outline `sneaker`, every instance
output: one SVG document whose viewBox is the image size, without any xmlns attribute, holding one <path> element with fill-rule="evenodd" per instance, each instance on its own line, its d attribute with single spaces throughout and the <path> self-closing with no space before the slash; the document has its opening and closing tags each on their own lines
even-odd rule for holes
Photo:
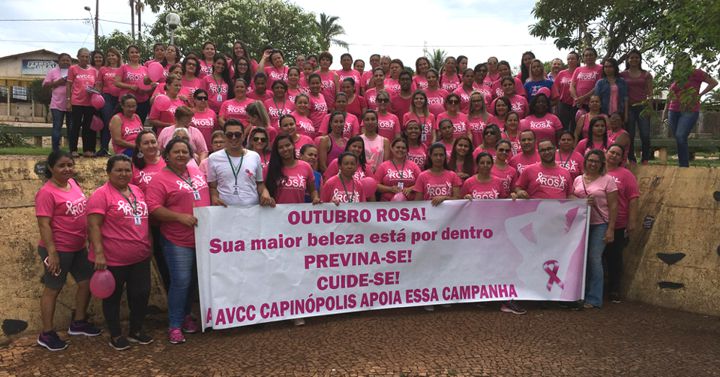
<svg viewBox="0 0 720 377">
<path fill-rule="evenodd" d="M 593 309 L 598 308 L 599 310 L 599 307 L 589 303 L 584 303 L 583 306 L 584 309 Z"/>
<path fill-rule="evenodd" d="M 184 320 L 182 324 L 182 332 L 186 333 L 191 334 L 197 333 L 199 330 L 196 320 L 190 315 L 186 315 Z"/>
<path fill-rule="evenodd" d="M 109 154 L 107 150 L 102 149 L 95 153 L 95 157 L 105 157 L 109 156 Z"/>
<path fill-rule="evenodd" d="M 609 296 L 609 298 L 612 303 L 618 304 L 622 302 L 621 297 L 618 293 L 610 293 Z"/>
<path fill-rule="evenodd" d="M 433 305 L 426 305 L 428 306 L 424 306 L 424 310 L 428 312 L 433 312 L 435 310 Z"/>
<path fill-rule="evenodd" d="M 127 338 L 129 342 L 145 345 L 152 343 L 155 340 L 150 336 L 148 335 L 143 332 L 138 332 L 134 334 L 129 334 Z"/>
<path fill-rule="evenodd" d="M 109 345 L 113 348 L 118 351 L 126 350 L 130 348 L 130 344 L 127 339 L 123 336 L 119 336 L 121 337 L 115 338 L 110 337 Z"/>
<path fill-rule="evenodd" d="M 501 305 L 500 310 L 502 312 L 515 314 L 520 315 L 526 314 L 527 311 L 516 303 L 516 302 L 511 300 L 506 302 Z"/>
<path fill-rule="evenodd" d="M 44 347 L 50 351 L 58 351 L 66 349 L 68 346 L 67 342 L 66 342 L 59 338 L 59 337 L 55 331 L 50 331 L 48 332 L 43 332 L 38 336 L 37 340 L 37 344 Z"/>
<path fill-rule="evenodd" d="M 304 326 L 305 324 L 305 320 L 302 318 L 295 318 L 297 319 L 293 319 L 293 324 L 296 326 Z"/>
<path fill-rule="evenodd" d="M 73 336 L 82 335 L 86 336 L 91 337 L 97 336 L 101 334 L 102 330 L 96 327 L 90 323 L 85 320 L 79 321 L 72 321 L 70 325 L 68 330 L 68 334 Z"/>
<path fill-rule="evenodd" d="M 170 328 L 168 331 L 168 341 L 172 344 L 181 344 L 186 342 L 185 338 L 180 328 Z"/>
</svg>

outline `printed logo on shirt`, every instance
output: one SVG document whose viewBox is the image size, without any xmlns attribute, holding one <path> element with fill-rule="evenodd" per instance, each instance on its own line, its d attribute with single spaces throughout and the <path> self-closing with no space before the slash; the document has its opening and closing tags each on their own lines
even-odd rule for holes
<svg viewBox="0 0 720 377">
<path fill-rule="evenodd" d="M 427 196 L 431 197 L 442 196 L 446 196 L 451 195 L 452 191 L 452 187 L 451 183 L 447 182 L 442 184 L 426 184 L 426 190 Z"/>
<path fill-rule="evenodd" d="M 479 191 L 473 190 L 471 194 L 473 199 L 495 199 L 499 198 L 500 194 L 497 190 L 493 188 L 491 191 Z"/>
<path fill-rule="evenodd" d="M 228 113 L 234 114 L 237 115 L 245 115 L 246 113 L 246 107 L 242 106 L 230 105 L 228 105 L 226 109 Z"/>
<path fill-rule="evenodd" d="M 466 132 L 467 128 L 466 123 L 462 121 L 457 122 L 459 123 L 454 123 L 453 126 L 453 132 L 456 134 L 463 134 Z"/>
<path fill-rule="evenodd" d="M 139 73 L 127 72 L 126 71 L 125 80 L 129 82 L 136 82 L 141 81 L 144 79 L 144 75 Z"/>
<path fill-rule="evenodd" d="M 444 99 L 441 97 L 428 97 L 428 105 L 443 105 L 444 103 Z"/>
<path fill-rule="evenodd" d="M 139 174 L 139 181 L 147 185 L 148 184 L 150 183 L 154 174 L 155 173 L 148 173 L 144 171 L 140 171 Z"/>
<path fill-rule="evenodd" d="M 525 111 L 521 102 L 517 101 L 518 102 L 511 102 L 511 105 L 512 111 L 520 113 L 522 113 Z"/>
<path fill-rule="evenodd" d="M 379 120 L 378 123 L 378 129 L 383 130 L 394 130 L 395 122 L 391 120 Z"/>
<path fill-rule="evenodd" d="M 136 217 L 134 216 L 147 217 L 148 215 L 148 210 L 147 206 L 145 202 L 137 202 L 136 210 L 134 210 L 130 203 L 129 203 L 124 200 L 120 199 L 117 203 L 117 210 L 127 217 Z"/>
<path fill-rule="evenodd" d="M 286 188 L 296 189 L 300 189 L 305 190 L 307 181 L 305 176 L 299 175 L 291 175 L 279 181 L 279 185 Z"/>
<path fill-rule="evenodd" d="M 334 189 L 332 199 L 334 201 L 336 200 L 342 203 L 356 202 L 354 203 L 360 202 L 360 196 L 358 191 L 353 191 L 347 194 L 345 192 L 338 189 Z"/>
<path fill-rule="evenodd" d="M 303 133 L 307 135 L 312 135 L 315 131 L 315 129 L 312 124 L 305 121 L 299 121 L 296 125 L 297 129 L 303 131 L 299 133 Z"/>
<path fill-rule="evenodd" d="M 81 80 L 93 80 L 97 77 L 91 74 L 77 74 L 76 77 L 76 79 Z"/>
<path fill-rule="evenodd" d="M 211 93 L 220 94 L 226 94 L 228 93 L 228 89 L 227 85 L 218 85 L 215 83 L 210 83 L 209 85 L 209 89 Z"/>
<path fill-rule="evenodd" d="M 538 175 L 535 181 L 541 185 L 547 187 L 563 190 L 565 189 L 567 182 L 566 178 L 560 174 L 560 176 L 545 174 L 542 172 L 538 172 Z"/>
<path fill-rule="evenodd" d="M 284 72 L 270 71 L 269 76 L 272 80 L 273 81 L 278 81 L 282 80 L 285 81 L 287 80 L 287 76 Z"/>
<path fill-rule="evenodd" d="M 334 81 L 330 80 L 323 80 L 322 82 L 321 80 L 321 85 L 322 89 L 334 89 L 335 87 Z"/>
<path fill-rule="evenodd" d="M 576 172 L 580 170 L 578 170 L 579 164 L 574 160 L 571 159 L 567 161 L 556 161 L 557 164 L 561 167 L 569 171 L 570 172 Z"/>
<path fill-rule="evenodd" d="M 137 134 L 144 130 L 142 129 L 144 128 L 136 127 L 133 128 L 129 127 L 124 127 L 123 130 L 123 136 L 129 136 L 127 135 Z"/>
<path fill-rule="evenodd" d="M 548 120 L 544 120 L 540 121 L 530 121 L 530 128 L 534 130 L 537 129 L 553 129 L 552 123 Z"/>
<path fill-rule="evenodd" d="M 192 118 L 191 123 L 198 128 L 213 128 L 214 126 L 214 122 L 213 118 Z"/>
<path fill-rule="evenodd" d="M 323 102 L 313 102 L 313 110 L 317 112 L 319 112 L 326 113 L 328 108 L 327 109 L 327 104 Z"/>
<path fill-rule="evenodd" d="M 413 171 L 410 169 L 400 170 L 396 170 L 389 168 L 386 171 L 386 175 L 389 179 L 400 180 L 414 180 Z"/>
<path fill-rule="evenodd" d="M 596 80 L 598 75 L 598 72 L 594 71 L 590 72 L 579 72 L 577 78 L 579 80 Z"/>
<path fill-rule="evenodd" d="M 80 198 L 79 198 L 74 201 L 66 201 L 65 204 L 66 207 L 65 214 L 70 216 L 77 217 L 82 215 L 86 212 L 87 202 L 86 197 L 84 195 Z"/>
<path fill-rule="evenodd" d="M 192 191 L 199 190 L 207 186 L 207 184 L 203 175 L 204 174 L 199 174 L 191 177 L 192 187 L 186 182 L 179 179 L 175 181 L 178 185 L 179 189 L 183 190 Z"/>
</svg>

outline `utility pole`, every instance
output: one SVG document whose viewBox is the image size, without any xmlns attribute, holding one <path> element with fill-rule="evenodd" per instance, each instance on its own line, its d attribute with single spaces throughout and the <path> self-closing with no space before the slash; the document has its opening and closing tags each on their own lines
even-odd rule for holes
<svg viewBox="0 0 720 377">
<path fill-rule="evenodd" d="M 98 39 L 99 19 L 99 0 L 96 0 L 96 6 L 95 10 L 96 10 L 95 14 L 94 27 L 94 50 L 97 50 L 98 46 Z"/>
</svg>

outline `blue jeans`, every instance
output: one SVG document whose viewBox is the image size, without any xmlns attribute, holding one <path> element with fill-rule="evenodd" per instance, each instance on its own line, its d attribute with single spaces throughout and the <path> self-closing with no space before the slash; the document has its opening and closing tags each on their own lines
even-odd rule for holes
<svg viewBox="0 0 720 377">
<path fill-rule="evenodd" d="M 176 245 L 170 241 L 163 237 L 163 251 L 168 268 L 170 277 L 170 285 L 168 293 L 168 306 L 169 328 L 180 328 L 185 316 L 190 313 L 192 301 L 190 299 L 190 295 L 193 278 L 193 271 L 196 259 L 195 256 L 195 249 Z"/>
<path fill-rule="evenodd" d="M 588 239 L 588 249 L 586 275 L 585 302 L 601 308 L 603 300 L 603 292 L 604 274 L 602 260 L 603 252 L 605 248 L 605 244 L 603 240 L 608 227 L 608 223 L 590 225 Z"/>
<path fill-rule="evenodd" d="M 68 132 L 71 127 L 71 117 L 69 112 L 56 109 L 51 109 L 52 121 L 53 126 L 52 135 L 52 150 L 57 151 L 60 147 L 61 134 L 63 123 L 67 123 Z"/>
<path fill-rule="evenodd" d="M 676 139 L 678 158 L 678 163 L 679 167 L 689 167 L 689 158 L 688 137 L 699 117 L 699 112 L 685 112 L 669 111 L 669 121 L 672 132 Z"/>
<path fill-rule="evenodd" d="M 641 115 L 641 112 L 647 108 L 646 106 L 638 105 L 636 106 L 630 106 L 629 113 L 629 118 L 627 121 L 627 130 L 631 139 L 629 158 L 630 161 L 637 161 L 634 152 L 634 142 L 637 130 L 639 131 L 641 143 L 641 161 L 649 161 L 652 156 L 650 140 L 651 126 L 649 117 Z"/>
<path fill-rule="evenodd" d="M 109 143 L 111 139 L 109 128 L 109 123 L 112 117 L 116 113 L 118 102 L 118 98 L 106 93 L 102 93 L 105 100 L 105 105 L 100 111 L 102 119 L 103 119 L 104 127 L 101 132 L 101 151 L 109 151 Z"/>
</svg>

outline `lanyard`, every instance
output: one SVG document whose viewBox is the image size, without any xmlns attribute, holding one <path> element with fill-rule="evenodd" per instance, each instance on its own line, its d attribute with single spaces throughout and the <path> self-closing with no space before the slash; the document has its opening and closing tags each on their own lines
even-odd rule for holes
<svg viewBox="0 0 720 377">
<path fill-rule="evenodd" d="M 130 187 L 127 187 L 128 190 L 133 199 L 132 201 L 120 191 L 121 190 L 116 189 L 118 192 L 132 208 L 134 216 L 138 216 L 137 212 L 137 208 L 138 204 L 137 199 Z"/>
<path fill-rule="evenodd" d="M 344 181 L 341 173 L 339 173 L 338 176 L 340 180 L 349 203 L 352 203 L 355 191 L 355 182 L 353 178 L 352 183 L 353 181 L 352 190 L 352 194 L 348 193 L 347 188 Z"/>
<path fill-rule="evenodd" d="M 404 170 L 407 159 L 404 160 L 401 166 L 401 170 L 399 169 L 398 168 L 394 161 L 395 160 L 390 160 L 396 170 L 397 171 L 400 178 L 400 179 L 404 179 Z"/>
<path fill-rule="evenodd" d="M 234 186 L 237 190 L 237 182 L 238 176 L 242 166 L 244 159 L 245 153 L 241 156 L 240 163 L 237 167 L 237 171 L 234 165 L 233 164 L 230 156 L 227 152 L 227 149 L 225 152 L 229 163 L 231 168 L 232 173 L 234 177 Z"/>
<path fill-rule="evenodd" d="M 168 166 L 168 169 L 172 172 L 179 178 L 184 182 L 190 186 L 194 193 L 198 192 L 194 185 L 190 176 L 190 174 L 188 171 L 188 177 L 187 179 L 179 174 L 173 169 Z"/>
<path fill-rule="evenodd" d="M 282 104 L 282 108 L 280 108 L 280 107 L 276 101 L 274 95 L 273 98 L 273 102 L 275 106 L 278 110 L 278 116 L 280 117 L 286 115 L 286 100 L 283 100 Z"/>
<path fill-rule="evenodd" d="M 562 153 L 559 149 L 558 151 L 558 155 L 560 158 L 562 166 L 566 167 L 569 165 L 567 165 L 569 161 L 572 156 L 573 151 L 571 151 L 568 153 L 568 157 L 563 162 Z M 584 182 L 583 183 L 584 185 Z"/>
</svg>

